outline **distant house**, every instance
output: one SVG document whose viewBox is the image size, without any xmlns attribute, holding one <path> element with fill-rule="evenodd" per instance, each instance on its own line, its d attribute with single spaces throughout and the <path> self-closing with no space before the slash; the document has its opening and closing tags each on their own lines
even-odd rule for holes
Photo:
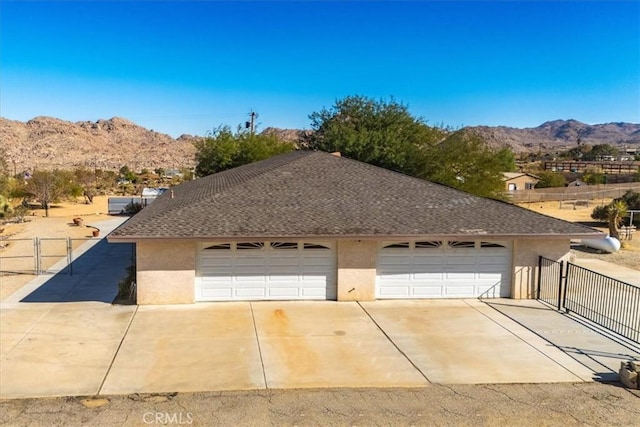
<svg viewBox="0 0 640 427">
<path fill-rule="evenodd" d="M 517 172 L 503 172 L 503 178 L 505 182 L 506 191 L 527 190 L 533 189 L 538 182 L 540 177 L 527 173 Z"/>
</svg>

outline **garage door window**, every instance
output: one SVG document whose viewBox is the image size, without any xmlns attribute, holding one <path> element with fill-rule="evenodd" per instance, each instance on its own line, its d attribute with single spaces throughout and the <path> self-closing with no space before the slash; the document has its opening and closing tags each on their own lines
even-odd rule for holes
<svg viewBox="0 0 640 427">
<path fill-rule="evenodd" d="M 409 242 L 402 242 L 400 243 L 395 243 L 384 246 L 385 250 L 387 248 L 394 248 L 403 249 L 411 247 Z"/>
<path fill-rule="evenodd" d="M 434 249 L 442 247 L 442 242 L 440 241 L 427 241 L 423 242 L 415 242 L 415 248 L 418 249 Z"/>
<path fill-rule="evenodd" d="M 330 250 L 330 248 L 326 246 L 318 244 L 312 243 L 303 243 L 303 249 L 307 250 L 308 249 L 315 249 L 326 250 Z"/>
<path fill-rule="evenodd" d="M 474 248 L 475 246 L 475 242 L 471 241 L 451 241 L 447 244 L 452 248 Z"/>
<path fill-rule="evenodd" d="M 505 248 L 505 246 L 503 245 L 491 242 L 481 242 L 480 248 Z"/>
<path fill-rule="evenodd" d="M 246 243 L 238 243 L 236 244 L 236 248 L 237 250 L 256 249 L 260 249 L 264 248 L 264 242 L 248 242 Z"/>
<path fill-rule="evenodd" d="M 218 244 L 209 246 L 204 248 L 206 250 L 231 250 L 231 244 L 229 243 L 226 243 L 222 244 Z"/>
<path fill-rule="evenodd" d="M 297 250 L 298 248 L 298 243 L 296 242 L 271 242 L 270 246 L 271 246 L 272 249 L 281 250 Z"/>
</svg>

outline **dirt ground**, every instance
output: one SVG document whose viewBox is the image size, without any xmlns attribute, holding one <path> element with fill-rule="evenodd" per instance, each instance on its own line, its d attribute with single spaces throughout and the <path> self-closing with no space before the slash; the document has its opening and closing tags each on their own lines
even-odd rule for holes
<svg viewBox="0 0 640 427">
<path fill-rule="evenodd" d="M 33 254 L 34 250 L 33 238 L 72 239 L 72 244 L 74 249 L 92 237 L 93 228 L 91 224 L 108 218 L 108 196 L 100 196 L 94 198 L 93 204 L 85 204 L 80 198 L 75 202 L 60 203 L 52 206 L 49 210 L 49 216 L 45 218 L 45 212 L 41 209 L 32 210 L 32 215 L 26 217 L 26 222 L 17 224 L 11 223 L 0 225 L 0 229 L 5 229 L 0 235 L 0 254 L 4 259 L 0 260 L 0 269 L 5 273 L 0 273 L 0 302 L 4 300 L 34 278 L 35 267 Z M 63 240 L 42 241 L 43 268 L 48 268 L 65 256 L 67 242 Z M 73 222 L 73 218 L 83 218 L 83 226 L 76 226 Z"/>
<path fill-rule="evenodd" d="M 638 426 L 640 418 L 640 392 L 608 384 L 592 383 L 560 384 L 433 385 L 419 389 L 329 389 L 273 390 L 148 395 L 109 396 L 92 398 L 75 397 L 48 399 L 25 399 L 0 401 L 0 425 L 21 427 L 61 425 L 68 426 L 133 426 L 156 425 L 231 426 L 499 426 Z"/>
</svg>

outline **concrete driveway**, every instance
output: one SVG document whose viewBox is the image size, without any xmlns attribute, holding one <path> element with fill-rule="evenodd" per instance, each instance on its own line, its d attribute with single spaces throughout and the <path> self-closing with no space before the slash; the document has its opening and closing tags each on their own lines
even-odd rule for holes
<svg viewBox="0 0 640 427">
<path fill-rule="evenodd" d="M 25 397 L 231 390 L 277 388 L 344 387 L 424 387 L 432 383 L 521 383 L 591 381 L 594 371 L 508 317 L 477 300 L 438 300 L 434 301 L 381 301 L 366 303 L 332 302 L 263 302 L 217 303 L 165 306 L 116 306 L 100 303 L 81 302 L 61 304 L 14 304 L 0 309 L 0 398 Z"/>
</svg>

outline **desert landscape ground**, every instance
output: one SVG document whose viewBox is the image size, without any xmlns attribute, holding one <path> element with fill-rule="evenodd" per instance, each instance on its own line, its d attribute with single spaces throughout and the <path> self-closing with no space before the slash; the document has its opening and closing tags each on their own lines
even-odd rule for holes
<svg viewBox="0 0 640 427">
<path fill-rule="evenodd" d="M 42 239 L 71 239 L 74 249 L 92 237 L 92 224 L 108 218 L 108 196 L 97 196 L 92 204 L 87 204 L 81 199 L 55 204 L 50 208 L 48 217 L 44 217 L 44 211 L 40 209 L 33 210 L 24 223 L 11 223 L 0 226 L 4 230 L 0 236 L 0 251 L 4 257 L 24 256 L 24 258 L 12 259 L 10 269 L 6 264 L 2 270 L 20 270 L 16 273 L 3 273 L 0 277 L 0 301 L 4 300 L 36 276 L 26 272 L 34 269 L 33 252 L 33 238 L 38 237 Z M 597 204 L 576 207 L 568 206 L 561 206 L 559 202 L 539 202 L 520 205 L 526 208 L 543 214 L 574 222 L 578 222 L 593 226 L 605 232 L 608 230 L 602 224 L 594 223 L 590 216 L 592 210 Z M 596 258 L 634 269 L 640 270 L 640 234 L 633 239 L 623 242 L 623 249 L 613 254 L 601 253 L 576 245 L 571 252 L 578 258 Z M 66 242 L 61 240 L 47 242 L 46 249 L 48 255 L 52 255 L 44 259 L 43 267 L 48 268 L 60 259 L 53 255 L 65 253 Z M 83 218 L 83 226 L 75 226 L 73 218 Z M 607 204 L 612 200 L 598 200 L 598 202 Z"/>
</svg>

